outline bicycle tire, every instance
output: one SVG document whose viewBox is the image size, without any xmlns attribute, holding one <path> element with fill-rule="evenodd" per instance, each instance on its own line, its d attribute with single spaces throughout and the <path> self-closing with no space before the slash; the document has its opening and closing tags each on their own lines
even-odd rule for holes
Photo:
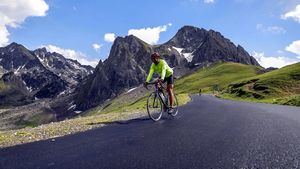
<svg viewBox="0 0 300 169">
<path fill-rule="evenodd" d="M 163 105 L 160 98 L 157 94 L 158 93 L 154 92 L 152 93 L 148 96 L 147 103 L 147 111 L 150 118 L 154 121 L 155 121 L 155 122 L 160 120 L 162 116 L 162 107 Z M 157 108 L 157 110 L 154 109 Z"/>
</svg>

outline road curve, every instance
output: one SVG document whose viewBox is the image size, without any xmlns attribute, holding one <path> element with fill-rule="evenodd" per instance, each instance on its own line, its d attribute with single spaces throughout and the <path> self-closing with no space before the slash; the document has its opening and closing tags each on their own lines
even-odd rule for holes
<svg viewBox="0 0 300 169">
<path fill-rule="evenodd" d="M 240 102 L 220 99 L 207 95 L 201 96 L 193 96 L 192 102 L 180 108 L 178 116 L 173 118 L 166 115 L 160 122 L 153 122 L 149 120 L 134 120 L 124 124 L 113 124 L 100 128 L 77 134 L 54 139 L 55 141 L 48 140 L 0 149 L 0 169 L 6 169 L 87 169 L 105 168 L 110 169 L 139 168 L 148 169 L 163 168 L 181 169 L 186 168 L 222 169 L 243 168 L 300 168 L 300 108 L 298 107 Z"/>
</svg>

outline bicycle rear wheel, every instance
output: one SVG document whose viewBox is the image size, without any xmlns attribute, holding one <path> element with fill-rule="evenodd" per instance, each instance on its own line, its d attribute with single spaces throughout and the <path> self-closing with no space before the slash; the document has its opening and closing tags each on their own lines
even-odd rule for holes
<svg viewBox="0 0 300 169">
<path fill-rule="evenodd" d="M 157 94 L 157 93 L 154 92 L 150 94 L 147 100 L 147 111 L 150 118 L 154 121 L 156 121 L 160 120 L 160 119 L 162 115 L 162 105 L 161 100 Z"/>
<path fill-rule="evenodd" d="M 170 113 L 169 114 L 174 117 L 175 116 L 178 114 L 178 101 L 176 96 L 174 93 L 174 99 L 172 109 L 173 107 L 173 111 Z"/>
</svg>

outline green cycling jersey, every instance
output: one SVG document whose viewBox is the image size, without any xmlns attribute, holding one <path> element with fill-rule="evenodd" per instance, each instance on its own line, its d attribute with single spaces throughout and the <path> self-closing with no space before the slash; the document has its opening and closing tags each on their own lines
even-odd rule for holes
<svg viewBox="0 0 300 169">
<path fill-rule="evenodd" d="M 153 73 L 158 73 L 160 74 L 160 78 L 163 79 L 166 77 L 168 77 L 172 75 L 173 73 L 173 71 L 166 62 L 165 60 L 161 59 L 160 59 L 158 64 L 157 65 L 153 63 L 152 64 L 150 68 L 150 70 L 146 80 L 146 82 L 149 82 L 152 78 Z"/>
</svg>

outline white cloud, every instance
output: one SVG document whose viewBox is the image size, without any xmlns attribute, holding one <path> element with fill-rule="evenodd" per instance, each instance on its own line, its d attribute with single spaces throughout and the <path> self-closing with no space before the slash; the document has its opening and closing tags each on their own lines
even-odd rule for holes
<svg viewBox="0 0 300 169">
<path fill-rule="evenodd" d="M 47 11 L 50 8 L 44 0 L 1 0 L 0 3 L 0 46 L 6 46 L 9 41 L 9 35 L 10 35 L 7 29 L 7 26 L 14 27 L 12 28 L 17 28 L 20 24 L 24 22 L 27 17 L 34 16 L 45 16 Z"/>
<path fill-rule="evenodd" d="M 277 34 L 285 34 L 286 32 L 287 31 L 283 28 L 278 26 L 271 26 L 265 27 L 265 26 L 261 24 L 257 24 L 256 27 L 256 29 L 266 33 L 267 32 Z"/>
<path fill-rule="evenodd" d="M 103 45 L 95 43 L 92 45 L 95 51 L 98 52 L 99 52 L 100 49 Z"/>
<path fill-rule="evenodd" d="M 300 4 L 298 4 L 294 10 L 288 12 L 281 16 L 282 19 L 287 19 L 291 18 L 291 19 L 295 20 L 295 21 L 300 23 Z"/>
<path fill-rule="evenodd" d="M 211 4 L 215 2 L 214 0 L 204 0 L 204 3 L 209 4 Z"/>
<path fill-rule="evenodd" d="M 158 43 L 160 37 L 160 33 L 163 32 L 167 31 L 168 26 L 171 26 L 172 24 L 173 23 L 168 23 L 168 24 L 156 27 L 150 28 L 151 27 L 146 28 L 136 29 L 131 29 L 128 31 L 128 35 L 133 35 L 137 37 L 150 44 L 157 44 L 157 41 Z"/>
<path fill-rule="evenodd" d="M 114 33 L 106 33 L 104 36 L 104 40 L 107 42 L 113 42 L 115 40 L 116 36 Z"/>
<path fill-rule="evenodd" d="M 254 51 L 252 55 L 258 61 L 260 65 L 266 68 L 271 67 L 281 68 L 281 67 L 295 63 L 299 62 L 300 60 L 300 59 L 291 59 L 287 57 L 278 56 L 276 57 L 268 57 L 262 52 L 256 52 Z"/>
<path fill-rule="evenodd" d="M 94 59 L 92 60 L 87 57 L 84 53 L 70 49 L 66 49 L 58 47 L 59 46 L 51 45 L 46 45 L 41 47 L 45 47 L 49 52 L 55 52 L 60 54 L 69 59 L 77 60 L 80 63 L 84 65 L 90 65 L 94 67 L 98 64 L 98 60 Z"/>
<path fill-rule="evenodd" d="M 8 38 L 10 34 L 9 33 L 5 25 L 1 25 L 0 23 L 0 47 L 7 45 L 7 44 L 9 40 Z"/>
<path fill-rule="evenodd" d="M 299 56 L 300 56 L 300 40 L 298 40 L 293 42 L 291 44 L 285 48 L 285 50 L 296 54 Z"/>
</svg>

